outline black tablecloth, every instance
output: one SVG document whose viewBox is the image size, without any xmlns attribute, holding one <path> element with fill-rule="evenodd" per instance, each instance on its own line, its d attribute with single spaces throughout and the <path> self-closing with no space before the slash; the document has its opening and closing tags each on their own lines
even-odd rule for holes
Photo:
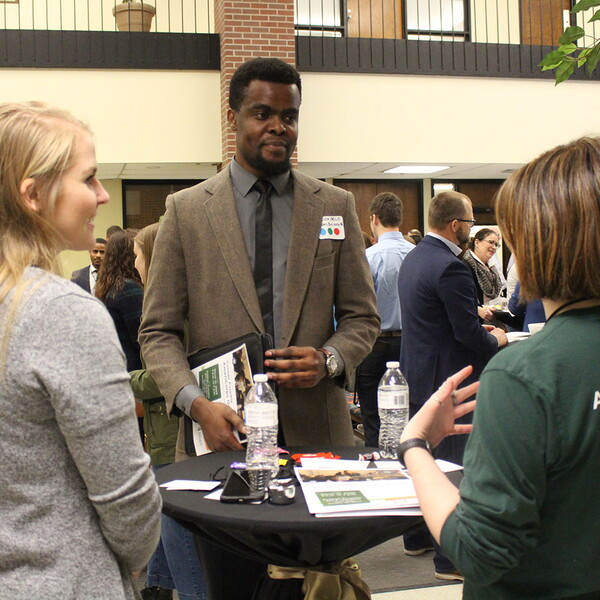
<svg viewBox="0 0 600 600">
<path fill-rule="evenodd" d="M 339 518 L 317 518 L 309 513 L 301 490 L 298 485 L 295 503 L 288 505 L 272 505 L 267 502 L 259 505 L 245 504 L 228 504 L 204 498 L 206 492 L 168 491 L 161 487 L 163 511 L 212 544 L 255 561 L 280 565 L 309 567 L 341 560 L 367 550 L 399 535 L 423 521 L 420 517 L 402 517 L 382 516 Z M 210 480 L 220 467 L 245 459 L 244 452 L 228 452 L 200 456 L 162 468 L 155 474 L 159 483 L 180 479 Z M 345 458 L 357 458 L 358 453 L 355 448 L 334 448 L 329 450 Z M 290 452 L 313 452 L 324 449 L 300 448 Z"/>
</svg>

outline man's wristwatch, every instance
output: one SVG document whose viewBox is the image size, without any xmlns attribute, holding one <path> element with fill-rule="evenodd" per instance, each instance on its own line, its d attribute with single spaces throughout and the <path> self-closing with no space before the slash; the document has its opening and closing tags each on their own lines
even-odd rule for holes
<svg viewBox="0 0 600 600">
<path fill-rule="evenodd" d="M 399 461 L 402 465 L 406 466 L 404 462 L 404 455 L 406 451 L 410 449 L 415 447 L 419 447 L 427 450 L 431 454 L 433 455 L 433 449 L 428 441 L 420 438 L 413 438 L 405 441 L 398 445 L 397 450 L 397 456 Z"/>
<path fill-rule="evenodd" d="M 318 351 L 324 354 L 325 358 L 325 362 L 326 372 L 329 378 L 335 378 L 338 368 L 338 362 L 336 356 L 332 352 L 328 350 L 323 348 L 319 348 Z"/>
</svg>

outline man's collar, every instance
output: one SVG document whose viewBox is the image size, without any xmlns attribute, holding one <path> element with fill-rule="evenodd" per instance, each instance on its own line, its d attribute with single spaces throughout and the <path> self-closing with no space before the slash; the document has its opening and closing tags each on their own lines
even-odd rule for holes
<svg viewBox="0 0 600 600">
<path fill-rule="evenodd" d="M 400 238 L 404 239 L 404 238 L 403 234 L 399 231 L 387 231 L 382 233 L 378 236 L 378 240 L 389 238 L 390 239 L 400 239 Z"/>
<path fill-rule="evenodd" d="M 259 178 L 237 163 L 234 156 L 229 167 L 232 182 L 240 194 L 244 197 L 248 194 L 256 182 Z M 278 195 L 282 195 L 285 191 L 290 179 L 291 173 L 289 170 L 281 174 L 263 178 L 270 182 Z"/>
<path fill-rule="evenodd" d="M 458 256 L 462 253 L 462 249 L 451 241 L 444 237 L 436 233 L 428 232 L 425 236 L 430 236 L 440 240 L 447 245 L 450 250 L 457 256 Z"/>
</svg>

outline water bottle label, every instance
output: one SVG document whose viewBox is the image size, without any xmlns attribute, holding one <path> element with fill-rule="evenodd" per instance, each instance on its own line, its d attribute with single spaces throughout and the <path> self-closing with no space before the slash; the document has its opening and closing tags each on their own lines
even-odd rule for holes
<svg viewBox="0 0 600 600">
<path fill-rule="evenodd" d="M 278 425 L 278 420 L 277 405 L 273 403 L 255 403 L 245 406 L 244 410 L 245 416 L 245 424 L 251 427 L 270 427 Z"/>
<path fill-rule="evenodd" d="M 409 404 L 408 391 L 396 391 L 378 390 L 378 407 L 385 409 L 394 409 L 407 408 Z"/>
</svg>

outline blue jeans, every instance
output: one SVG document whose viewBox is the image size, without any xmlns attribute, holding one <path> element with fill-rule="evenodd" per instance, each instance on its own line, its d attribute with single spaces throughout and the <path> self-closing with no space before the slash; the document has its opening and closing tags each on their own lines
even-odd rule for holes
<svg viewBox="0 0 600 600">
<path fill-rule="evenodd" d="M 147 578 L 146 585 L 150 587 L 157 586 L 168 589 L 176 589 L 180 600 L 208 600 L 208 590 L 205 576 L 195 546 L 193 534 L 169 517 L 163 514 L 161 518 L 161 538 L 158 546 L 147 565 Z M 153 472 L 166 465 L 153 465 Z"/>
</svg>

